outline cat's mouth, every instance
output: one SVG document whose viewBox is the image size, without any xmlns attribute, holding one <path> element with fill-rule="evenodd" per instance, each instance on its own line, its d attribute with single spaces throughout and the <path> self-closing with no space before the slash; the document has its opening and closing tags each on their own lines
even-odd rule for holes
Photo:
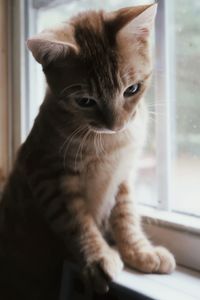
<svg viewBox="0 0 200 300">
<path fill-rule="evenodd" d="M 95 133 L 106 134 L 115 134 L 120 133 L 127 129 L 127 125 L 123 126 L 122 128 L 115 130 L 113 130 L 105 128 L 97 128 L 92 126 L 88 127 Z"/>
</svg>

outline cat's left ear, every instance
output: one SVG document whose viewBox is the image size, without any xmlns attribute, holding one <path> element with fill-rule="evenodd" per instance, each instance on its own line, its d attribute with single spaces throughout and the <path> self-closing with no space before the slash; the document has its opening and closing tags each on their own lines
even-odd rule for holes
<svg viewBox="0 0 200 300">
<path fill-rule="evenodd" d="M 32 53 L 34 57 L 38 62 L 44 66 L 48 65 L 49 63 L 64 59 L 67 56 L 78 53 L 78 48 L 74 40 L 73 35 L 71 31 L 69 26 L 60 26 L 60 27 L 44 31 L 38 35 L 34 36 L 27 41 L 27 46 Z"/>
</svg>

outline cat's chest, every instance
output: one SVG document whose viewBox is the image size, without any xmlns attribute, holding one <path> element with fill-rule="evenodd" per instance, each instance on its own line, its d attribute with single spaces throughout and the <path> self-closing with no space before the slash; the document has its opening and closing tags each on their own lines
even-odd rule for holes
<svg viewBox="0 0 200 300">
<path fill-rule="evenodd" d="M 129 176 L 132 168 L 131 168 L 134 157 L 134 153 L 131 147 L 125 147 L 105 157 L 104 159 L 91 163 L 85 178 L 85 185 L 86 199 L 88 208 L 99 225 L 104 220 L 109 216 L 112 209 L 115 203 L 115 197 L 117 193 L 118 187 L 121 182 L 127 179 Z"/>
</svg>

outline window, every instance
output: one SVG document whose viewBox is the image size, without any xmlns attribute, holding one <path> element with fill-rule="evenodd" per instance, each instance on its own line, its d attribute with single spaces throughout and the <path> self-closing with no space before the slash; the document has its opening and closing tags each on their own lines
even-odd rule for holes
<svg viewBox="0 0 200 300">
<path fill-rule="evenodd" d="M 152 221 L 146 227 L 153 239 L 170 247 L 177 257 L 179 262 L 187 266 L 200 269 L 199 255 L 193 251 L 193 258 L 189 254 L 191 248 L 200 249 L 200 117 L 200 104 L 199 100 L 200 84 L 200 78 L 198 73 L 200 68 L 200 41 L 199 37 L 200 21 L 200 0 L 189 1 L 185 0 L 159 0 L 158 12 L 153 40 L 155 40 L 154 46 L 155 70 L 150 90 L 146 98 L 150 113 L 148 141 L 141 163 L 137 184 L 137 194 L 146 222 Z M 21 42 L 18 47 L 19 59 L 15 64 L 15 70 L 23 65 L 20 72 L 20 86 L 17 82 L 14 74 L 15 90 L 18 86 L 18 102 L 21 108 L 16 117 L 16 124 L 20 124 L 13 144 L 16 148 L 25 137 L 30 129 L 44 95 L 45 83 L 41 69 L 35 62 L 24 46 L 24 39 L 40 31 L 46 27 L 51 26 L 84 9 L 103 7 L 109 10 L 132 5 L 132 1 L 128 0 L 105 1 L 91 0 L 73 0 L 63 1 L 31 0 L 17 5 L 15 0 L 14 20 L 21 19 L 21 23 L 13 22 L 16 39 L 20 35 Z M 148 1 L 134 1 L 134 5 L 148 3 Z M 179 245 L 174 245 L 173 240 L 180 241 Z M 161 226 L 156 226 L 155 218 Z M 180 247 L 184 244 L 184 249 Z"/>
</svg>

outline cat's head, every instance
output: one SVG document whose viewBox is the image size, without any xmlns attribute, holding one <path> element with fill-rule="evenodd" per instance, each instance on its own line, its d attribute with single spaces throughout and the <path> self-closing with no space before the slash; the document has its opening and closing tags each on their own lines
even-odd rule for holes
<svg viewBox="0 0 200 300">
<path fill-rule="evenodd" d="M 69 21 L 64 23 L 59 27 L 44 31 L 40 34 L 28 40 L 28 47 L 37 61 L 42 65 L 51 91 L 56 95 L 58 103 L 65 109 L 78 126 L 87 126 L 95 131 L 111 133 L 121 130 L 134 118 L 141 99 L 147 87 L 152 70 L 151 61 L 151 57 L 149 49 L 149 38 L 156 14 L 157 4 L 150 5 L 131 7 L 112 12 L 97 11 L 89 11 L 80 14 Z"/>
</svg>

